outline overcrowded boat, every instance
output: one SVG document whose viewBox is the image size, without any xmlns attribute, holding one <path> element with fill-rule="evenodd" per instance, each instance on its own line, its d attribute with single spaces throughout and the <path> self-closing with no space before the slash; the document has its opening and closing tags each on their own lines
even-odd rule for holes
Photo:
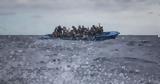
<svg viewBox="0 0 160 84">
<path fill-rule="evenodd" d="M 68 28 L 64 26 L 58 25 L 60 26 L 55 27 L 55 28 L 52 34 L 48 34 L 45 36 L 48 36 L 48 38 L 52 38 L 54 39 L 58 38 L 66 40 L 87 40 L 96 41 L 100 41 L 110 39 L 115 39 L 120 33 L 116 31 L 112 31 L 106 32 L 103 31 L 103 26 L 102 26 L 99 24 L 98 26 L 94 25 L 93 25 L 89 28 L 90 27 L 86 27 L 82 25 L 83 26 L 79 25 L 78 27 L 73 26 L 70 28 Z"/>
</svg>

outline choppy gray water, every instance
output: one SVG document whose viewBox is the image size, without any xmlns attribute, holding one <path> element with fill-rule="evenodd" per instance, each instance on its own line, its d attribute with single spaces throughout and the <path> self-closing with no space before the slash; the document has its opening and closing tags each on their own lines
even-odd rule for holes
<svg viewBox="0 0 160 84">
<path fill-rule="evenodd" d="M 38 38 L 41 36 L 0 36 L 0 84 L 160 84 L 160 46 L 158 37 L 152 36 L 121 36 L 114 40 L 109 40 L 97 42 L 91 41 L 80 41 L 62 40 L 58 39 L 42 40 Z"/>
</svg>

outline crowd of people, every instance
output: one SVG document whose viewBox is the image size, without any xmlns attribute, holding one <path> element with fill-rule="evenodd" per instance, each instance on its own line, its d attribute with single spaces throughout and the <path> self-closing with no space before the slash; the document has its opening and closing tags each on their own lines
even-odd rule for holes
<svg viewBox="0 0 160 84">
<path fill-rule="evenodd" d="M 58 38 L 59 36 L 59 38 L 64 37 L 82 37 L 86 36 L 84 37 L 88 36 L 86 37 L 90 36 L 94 36 L 98 34 L 101 34 L 103 31 L 103 26 L 102 26 L 99 24 L 98 26 L 94 25 L 91 26 L 93 27 L 88 28 L 90 27 L 86 27 L 82 25 L 77 26 L 79 27 L 72 26 L 72 28 L 68 28 L 64 26 L 59 25 L 59 26 L 56 27 L 53 33 L 53 36 Z"/>
</svg>

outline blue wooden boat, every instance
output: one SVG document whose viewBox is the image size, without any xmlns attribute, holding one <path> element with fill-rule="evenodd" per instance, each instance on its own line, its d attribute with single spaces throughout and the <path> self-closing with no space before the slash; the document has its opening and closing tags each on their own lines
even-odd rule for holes
<svg viewBox="0 0 160 84">
<path fill-rule="evenodd" d="M 109 39 L 115 39 L 120 33 L 116 31 L 111 31 L 109 32 L 104 32 L 101 34 L 99 34 L 94 36 L 84 37 L 86 38 L 80 37 L 74 37 L 76 38 L 70 37 L 62 37 L 59 39 L 70 40 L 82 40 L 95 41 L 101 41 Z M 55 37 L 51 34 L 46 34 L 48 35 L 44 35 L 46 36 L 41 39 L 56 39 L 56 37 Z"/>
</svg>

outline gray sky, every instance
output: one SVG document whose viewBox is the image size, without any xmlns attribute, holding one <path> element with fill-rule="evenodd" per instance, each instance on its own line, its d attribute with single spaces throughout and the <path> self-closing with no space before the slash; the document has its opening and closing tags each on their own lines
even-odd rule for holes
<svg viewBox="0 0 160 84">
<path fill-rule="evenodd" d="M 77 26 L 78 24 L 83 25 L 90 26 L 93 24 L 101 23 L 104 27 L 106 32 L 107 31 L 114 31 L 116 30 L 121 32 L 121 34 L 160 34 L 160 23 L 159 25 L 160 19 L 160 0 L 0 0 L 0 34 L 45 34 L 49 33 L 53 31 L 55 26 L 60 25 L 58 24 L 64 25 L 69 27 L 69 26 L 73 25 Z"/>
</svg>

